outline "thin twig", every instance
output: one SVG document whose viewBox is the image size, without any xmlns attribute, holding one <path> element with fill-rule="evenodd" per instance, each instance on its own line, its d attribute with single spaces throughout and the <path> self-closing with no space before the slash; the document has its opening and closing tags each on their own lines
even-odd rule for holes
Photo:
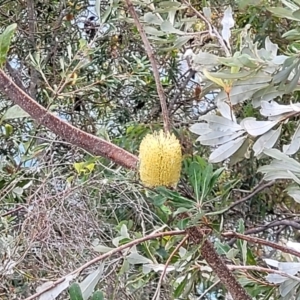
<svg viewBox="0 0 300 300">
<path fill-rule="evenodd" d="M 272 269 L 270 268 L 266 268 L 258 266 L 241 266 L 231 265 L 227 265 L 227 267 L 231 270 L 244 270 L 246 271 L 251 270 L 261 272 L 271 273 L 280 275 L 294 280 L 300 282 L 300 278 L 296 276 L 291 275 L 281 271 Z"/>
<path fill-rule="evenodd" d="M 245 197 L 233 203 L 228 207 L 224 210 L 222 210 L 222 214 L 223 213 L 227 211 L 230 210 L 234 207 L 250 199 L 255 195 L 266 188 L 271 186 L 276 182 L 274 181 L 270 181 L 257 187 L 255 190 Z"/>
<path fill-rule="evenodd" d="M 159 296 L 161 286 L 169 264 L 172 258 L 177 252 L 179 249 L 185 242 L 189 237 L 187 234 L 183 239 L 176 247 L 172 252 L 170 256 L 168 258 L 165 265 L 160 277 L 160 279 L 159 279 L 155 293 L 152 299 L 153 300 L 159 299 L 160 294 Z"/>
<path fill-rule="evenodd" d="M 208 28 L 209 32 L 211 36 L 216 36 L 225 53 L 227 57 L 231 56 L 230 50 L 228 48 L 225 43 L 223 38 L 222 37 L 219 33 L 217 29 L 212 25 L 208 19 L 194 8 L 188 1 L 184 0 L 183 1 L 183 3 L 188 6 L 191 10 L 193 10 L 195 14 L 205 22 Z"/>
<path fill-rule="evenodd" d="M 254 234 L 256 234 L 264 231 L 271 228 L 279 226 L 289 226 L 294 228 L 298 230 L 300 230 L 300 225 L 298 222 L 290 220 L 277 220 L 279 221 L 274 221 L 262 226 L 257 227 L 249 229 L 244 232 L 245 235 Z M 234 237 L 227 243 L 230 247 L 231 246 L 236 242 L 236 238 Z"/>
<path fill-rule="evenodd" d="M 220 280 L 217 280 L 215 283 L 210 286 L 203 292 L 199 298 L 196 299 L 199 300 L 200 300 L 204 298 L 214 287 L 220 283 Z"/>
<path fill-rule="evenodd" d="M 131 1 L 132 0 L 125 0 L 127 4 L 129 12 L 134 20 L 136 26 L 139 32 L 145 47 L 145 49 L 151 64 L 154 77 L 156 85 L 157 92 L 159 97 L 161 106 L 165 132 L 169 132 L 170 130 L 170 123 L 168 111 L 167 106 L 166 98 L 160 79 L 161 79 L 157 65 L 156 59 L 154 55 L 154 53 L 147 37 L 143 27 L 140 22 L 137 14 Z"/>
<path fill-rule="evenodd" d="M 294 255 L 300 258 L 300 252 L 288 247 L 280 245 L 276 243 L 272 242 L 262 239 L 255 237 L 253 237 L 238 233 L 234 232 L 226 232 L 221 234 L 223 235 L 221 236 L 228 237 L 233 237 L 235 238 L 244 240 L 251 243 L 263 245 L 268 246 L 272 248 L 276 249 L 289 254 Z"/>
<path fill-rule="evenodd" d="M 35 30 L 36 31 L 35 27 L 36 22 L 35 11 L 36 9 L 34 4 L 34 0 L 27 0 L 28 27 L 29 33 L 29 40 L 31 44 L 33 52 L 34 51 L 36 51 Z M 31 77 L 30 80 L 29 93 L 32 98 L 35 99 L 36 97 L 36 91 L 38 80 L 38 73 L 36 69 L 32 66 L 31 65 L 30 70 Z"/>
<path fill-rule="evenodd" d="M 48 291 L 55 287 L 59 284 L 65 281 L 67 277 L 71 277 L 74 276 L 73 279 L 77 276 L 85 269 L 100 261 L 101 261 L 113 255 L 114 254 L 119 253 L 128 248 L 130 248 L 141 243 L 146 241 L 149 240 L 166 236 L 170 236 L 179 235 L 185 234 L 185 231 L 181 230 L 182 231 L 172 231 L 164 232 L 153 234 L 137 239 L 126 244 L 118 247 L 89 261 L 80 267 L 61 278 L 52 283 L 52 284 L 44 289 L 25 299 L 26 300 L 30 300 L 35 299 L 43 294 Z"/>
<path fill-rule="evenodd" d="M 196 71 L 191 69 L 189 69 L 189 73 L 186 78 L 183 82 L 179 87 L 176 93 L 173 98 L 170 102 L 169 107 L 170 110 L 172 110 L 174 105 L 175 105 L 177 101 L 182 94 L 182 93 L 190 81 L 192 77 L 196 74 Z"/>
<path fill-rule="evenodd" d="M 295 228 L 295 229 L 300 230 L 300 226 L 299 222 L 291 220 L 283 219 L 285 220 L 276 220 L 269 223 L 265 225 L 249 229 L 245 231 L 246 236 L 247 235 L 251 234 L 255 234 L 263 231 L 267 229 L 279 226 L 289 226 Z"/>
</svg>

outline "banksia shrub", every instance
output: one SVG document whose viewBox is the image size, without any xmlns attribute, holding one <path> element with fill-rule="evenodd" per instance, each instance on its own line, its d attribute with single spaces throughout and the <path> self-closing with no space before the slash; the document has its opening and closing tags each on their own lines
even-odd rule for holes
<svg viewBox="0 0 300 300">
<path fill-rule="evenodd" d="M 164 186 L 171 187 L 175 187 L 179 180 L 180 176 L 182 155 L 180 143 L 174 134 L 164 133 L 161 129 L 161 131 L 146 135 L 140 145 L 139 153 L 140 163 L 139 168 L 140 178 L 144 185 L 148 187 Z"/>
</svg>

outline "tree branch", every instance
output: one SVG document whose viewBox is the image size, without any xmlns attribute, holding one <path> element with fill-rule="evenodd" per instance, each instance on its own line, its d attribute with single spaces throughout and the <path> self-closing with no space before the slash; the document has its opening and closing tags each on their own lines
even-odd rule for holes
<svg viewBox="0 0 300 300">
<path fill-rule="evenodd" d="M 255 237 L 253 237 L 238 233 L 234 232 L 226 232 L 221 234 L 223 235 L 221 236 L 228 237 L 233 237 L 235 238 L 244 240 L 251 243 L 264 245 L 281 251 L 289 254 L 294 255 L 300 258 L 300 252 L 295 250 L 291 248 L 286 247 L 273 242 L 267 241 L 266 240 Z"/>
<path fill-rule="evenodd" d="M 139 32 L 145 47 L 145 49 L 151 64 L 153 73 L 155 80 L 157 92 L 159 97 L 161 106 L 164 124 L 164 128 L 165 132 L 169 132 L 170 130 L 170 123 L 165 94 L 160 80 L 160 76 L 155 57 L 151 46 L 147 38 L 145 31 L 140 22 L 137 14 L 135 10 L 131 1 L 132 0 L 125 0 L 127 4 L 129 12 L 134 20 L 136 26 Z"/>
<path fill-rule="evenodd" d="M 285 272 L 269 268 L 266 268 L 258 266 L 241 266 L 231 265 L 227 265 L 227 267 L 231 270 L 243 270 L 247 271 L 249 270 L 253 271 L 264 272 L 268 273 L 281 275 L 281 276 L 295 280 L 295 281 L 300 282 L 300 278 L 297 276 L 292 275 Z"/>
<path fill-rule="evenodd" d="M 269 223 L 265 225 L 249 229 L 244 232 L 244 235 L 255 234 L 259 233 L 271 228 L 279 226 L 289 226 L 294 228 L 298 230 L 300 230 L 300 224 L 297 222 L 292 220 L 288 220 L 284 219 L 286 220 L 277 220 Z M 234 236 L 227 244 L 231 246 L 236 242 L 236 238 Z"/>
<path fill-rule="evenodd" d="M 215 250 L 211 242 L 207 238 L 206 234 L 204 232 L 201 228 L 195 226 L 190 228 L 186 230 L 190 238 L 194 243 L 202 245 L 201 249 L 201 253 L 209 265 L 217 275 L 222 283 L 226 288 L 233 298 L 235 300 L 251 300 L 250 296 L 247 293 L 237 280 L 232 273 L 228 268 L 225 263 Z"/>
<path fill-rule="evenodd" d="M 241 200 L 236 201 L 233 203 L 228 207 L 224 210 L 221 212 L 224 213 L 230 210 L 236 206 L 250 199 L 255 195 L 266 188 L 271 186 L 276 182 L 274 181 L 270 181 L 265 183 L 261 185 L 260 185 L 256 188 L 250 194 L 245 197 L 240 199 Z"/>
<path fill-rule="evenodd" d="M 79 129 L 60 119 L 48 111 L 28 95 L 20 88 L 5 74 L 3 70 L 0 70 L 0 91 L 13 101 L 14 103 L 18 105 L 40 124 L 43 125 L 62 138 L 73 145 L 80 147 L 97 156 L 102 156 L 109 159 L 122 166 L 131 169 L 136 169 L 138 158 L 134 155 L 119 147 L 102 139 L 87 133 Z"/>
<path fill-rule="evenodd" d="M 27 0 L 28 21 L 29 38 L 33 51 L 36 51 L 35 32 L 36 21 L 34 1 L 32 0 Z M 30 96 L 34 99 L 36 98 L 36 90 L 38 79 L 38 73 L 36 69 L 32 66 L 30 68 L 30 77 L 31 77 L 30 81 L 29 92 Z"/>
<path fill-rule="evenodd" d="M 298 230 L 300 230 L 300 226 L 299 222 L 291 220 L 286 220 L 286 219 L 284 220 L 276 220 L 269 223 L 265 225 L 249 229 L 245 231 L 245 234 L 255 234 L 263 231 L 267 229 L 279 226 L 289 226 L 294 228 Z"/>
</svg>

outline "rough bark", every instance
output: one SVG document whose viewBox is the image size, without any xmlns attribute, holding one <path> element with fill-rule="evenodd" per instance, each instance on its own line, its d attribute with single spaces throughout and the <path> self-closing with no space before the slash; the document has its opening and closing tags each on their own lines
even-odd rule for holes
<svg viewBox="0 0 300 300">
<path fill-rule="evenodd" d="M 0 70 L 0 91 L 4 94 L 16 104 L 20 106 L 25 111 L 38 123 L 44 126 L 71 144 L 82 148 L 94 155 L 105 157 L 124 167 L 131 169 L 135 169 L 137 164 L 138 158 L 134 155 L 117 146 L 102 139 L 87 133 L 62 120 L 58 117 L 48 111 L 40 105 L 20 88 L 5 74 L 3 70 Z"/>
<path fill-rule="evenodd" d="M 222 259 L 216 252 L 211 242 L 207 240 L 206 234 L 204 232 L 201 228 L 195 226 L 187 229 L 187 232 L 190 238 L 194 243 L 202 245 L 201 249 L 201 253 L 204 258 L 209 265 L 217 275 L 222 283 L 226 288 L 233 298 L 235 300 L 251 300 L 251 298 L 244 289 L 239 283 L 232 273 L 228 268 Z"/>
</svg>

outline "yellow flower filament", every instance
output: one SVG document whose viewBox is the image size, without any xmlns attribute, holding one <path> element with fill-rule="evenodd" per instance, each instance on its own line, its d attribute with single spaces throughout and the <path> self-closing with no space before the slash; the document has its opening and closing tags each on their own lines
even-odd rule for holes
<svg viewBox="0 0 300 300">
<path fill-rule="evenodd" d="M 140 145 L 140 152 L 139 156 L 140 160 L 139 171 L 141 180 L 145 186 L 152 187 L 161 186 L 176 187 L 180 177 L 182 155 L 180 143 L 174 134 L 164 133 L 161 129 L 161 131 L 146 135 Z"/>
</svg>

